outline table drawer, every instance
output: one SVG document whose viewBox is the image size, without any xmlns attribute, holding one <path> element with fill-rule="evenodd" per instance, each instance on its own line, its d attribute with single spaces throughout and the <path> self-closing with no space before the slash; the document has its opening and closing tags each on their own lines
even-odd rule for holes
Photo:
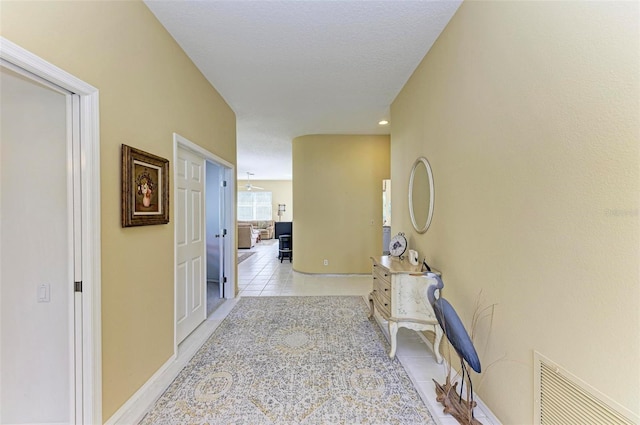
<svg viewBox="0 0 640 425">
<path fill-rule="evenodd" d="M 379 296 L 386 298 L 390 303 L 391 297 L 391 286 L 389 282 L 383 280 L 376 276 L 374 276 L 373 285 L 373 289 L 381 295 Z"/>
<path fill-rule="evenodd" d="M 381 295 L 378 290 L 372 293 L 375 307 L 383 317 L 383 318 L 388 319 L 391 314 L 391 300 Z"/>
<path fill-rule="evenodd" d="M 375 266 L 372 273 L 374 284 L 374 288 L 376 284 L 381 287 L 385 287 L 390 288 L 391 286 L 390 277 L 388 271 L 381 269 Z"/>
<path fill-rule="evenodd" d="M 373 276 L 377 276 L 378 278 L 387 282 L 390 282 L 391 279 L 389 271 L 379 266 L 374 265 L 372 269 L 372 274 Z"/>
</svg>

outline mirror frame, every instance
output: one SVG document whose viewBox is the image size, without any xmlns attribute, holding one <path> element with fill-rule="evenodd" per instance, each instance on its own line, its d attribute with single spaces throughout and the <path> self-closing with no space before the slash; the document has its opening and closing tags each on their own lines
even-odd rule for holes
<svg viewBox="0 0 640 425">
<path fill-rule="evenodd" d="M 434 183 L 432 170 L 428 160 L 424 157 L 419 157 L 413 164 L 410 175 L 408 194 L 409 204 L 409 209 L 411 221 L 414 228 L 418 233 L 422 234 L 426 232 L 430 226 L 433 215 L 435 195 L 434 190 Z M 428 176 L 430 193 L 429 202 L 429 209 L 427 218 L 424 227 L 419 227 L 416 221 L 413 205 L 413 201 L 412 197 L 415 173 L 419 164 L 423 164 L 425 166 Z"/>
</svg>

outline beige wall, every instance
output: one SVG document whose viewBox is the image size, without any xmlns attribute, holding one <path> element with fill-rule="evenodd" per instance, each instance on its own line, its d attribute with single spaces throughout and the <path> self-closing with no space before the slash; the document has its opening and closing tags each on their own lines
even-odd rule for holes
<svg viewBox="0 0 640 425">
<path fill-rule="evenodd" d="M 103 419 L 107 419 L 173 354 L 174 328 L 173 268 L 174 216 L 169 225 L 151 226 L 124 229 L 120 227 L 120 145 L 124 143 L 169 159 L 173 158 L 172 133 L 176 132 L 232 163 L 236 162 L 234 114 L 142 2 L 14 2 L 2 1 L 1 35 L 94 86 L 100 90 L 102 235 Z"/>
<path fill-rule="evenodd" d="M 292 191 L 292 180 L 251 180 L 251 184 L 255 186 L 261 187 L 266 191 L 272 191 L 272 197 L 273 206 L 272 210 L 273 215 L 272 218 L 276 221 L 292 221 L 293 214 Z M 238 191 L 245 191 L 246 189 L 247 180 L 238 180 Z M 285 204 L 285 211 L 280 220 L 277 214 L 278 208 L 278 204 Z"/>
<path fill-rule="evenodd" d="M 311 135 L 299 137 L 293 140 L 293 200 L 295 213 L 293 219 L 293 244 L 294 248 L 293 265 L 295 270 L 308 273 L 369 273 L 371 269 L 370 256 L 382 254 L 382 180 L 389 177 L 389 136 L 337 135 Z M 329 261 L 328 267 L 323 265 L 324 258 Z"/>
<path fill-rule="evenodd" d="M 540 352 L 635 413 L 640 412 L 640 371 L 639 214 L 639 41 L 638 3 L 584 2 L 465 2 L 392 104 L 391 164 L 394 233 L 402 230 L 432 265 L 443 272 L 444 294 L 468 325 L 480 290 L 485 305 L 497 302 L 491 335 L 487 323 L 480 328 L 476 343 L 485 371 L 474 380 L 481 397 L 505 424 L 533 423 L 533 350 Z M 407 209 L 406 190 L 412 161 L 424 154 L 433 166 L 436 200 L 432 228 L 424 235 L 413 233 Z"/>
</svg>

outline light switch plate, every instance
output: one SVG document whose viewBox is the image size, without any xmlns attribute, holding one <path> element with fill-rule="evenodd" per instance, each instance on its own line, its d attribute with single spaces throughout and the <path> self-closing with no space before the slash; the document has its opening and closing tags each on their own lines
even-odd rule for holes
<svg viewBox="0 0 640 425">
<path fill-rule="evenodd" d="M 46 303 L 50 302 L 50 284 L 46 283 L 41 283 L 43 284 L 38 285 L 37 292 L 38 302 L 41 303 Z"/>
</svg>

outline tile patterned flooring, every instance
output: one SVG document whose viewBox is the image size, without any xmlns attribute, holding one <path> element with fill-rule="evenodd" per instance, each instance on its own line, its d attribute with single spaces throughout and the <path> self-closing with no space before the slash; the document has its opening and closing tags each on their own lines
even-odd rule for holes
<svg viewBox="0 0 640 425">
<path fill-rule="evenodd" d="M 252 250 L 255 254 L 238 265 L 238 283 L 240 296 L 289 296 L 302 295 L 306 296 L 349 295 L 367 296 L 372 289 L 372 280 L 370 275 L 311 275 L 295 272 L 287 259 L 282 262 L 277 258 L 278 252 L 277 240 L 259 242 Z M 423 336 L 413 331 L 401 328 L 398 333 L 398 343 L 397 356 L 439 425 L 454 425 L 459 424 L 453 417 L 442 412 L 442 406 L 436 402 L 433 379 L 444 383 L 446 371 L 444 365 L 436 363 L 430 345 Z M 480 400 L 475 411 L 476 418 L 484 424 L 499 424 L 499 422 Z M 376 317 L 383 331 L 388 338 L 387 324 L 382 318 Z"/>
<path fill-rule="evenodd" d="M 287 258 L 281 263 L 278 257 L 278 246 L 275 240 L 261 242 L 249 250 L 257 253 L 238 265 L 238 284 L 241 296 L 318 295 L 365 295 L 371 291 L 371 278 L 367 275 L 308 275 L 293 271 L 292 264 Z"/>
</svg>

